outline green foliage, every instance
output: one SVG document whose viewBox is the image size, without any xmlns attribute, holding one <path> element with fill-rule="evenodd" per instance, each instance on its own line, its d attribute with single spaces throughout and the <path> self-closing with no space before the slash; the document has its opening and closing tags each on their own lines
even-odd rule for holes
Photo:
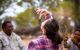
<svg viewBox="0 0 80 50">
<path fill-rule="evenodd" d="M 29 7 L 26 11 L 19 14 L 18 15 L 15 19 L 18 25 L 22 26 L 23 27 L 28 26 L 30 23 L 34 26 L 38 25 L 38 17 L 36 13 L 34 12 L 33 12 L 36 7 L 33 5 L 32 6 L 33 0 L 22 0 L 22 1 L 30 3 L 32 5 L 30 9 Z M 53 12 L 57 12 L 59 8 L 59 6 L 55 7 L 54 2 L 55 0 L 49 0 L 51 1 L 47 0 L 44 0 L 46 1 L 42 0 L 42 2 L 39 6 L 43 7 L 44 5 L 49 7 L 49 10 Z M 18 3 L 21 4 L 21 3 L 22 2 Z M 59 0 L 56 1 L 57 2 Z M 35 1 L 36 1 L 37 0 L 35 0 Z"/>
<path fill-rule="evenodd" d="M 38 20 L 37 19 L 34 15 L 32 11 L 32 9 L 27 9 L 25 12 L 21 13 L 16 17 L 16 23 L 17 21 L 18 25 L 23 26 L 24 26 L 24 27 L 29 25 L 29 23 L 32 23 L 32 25 L 37 25 Z"/>
</svg>

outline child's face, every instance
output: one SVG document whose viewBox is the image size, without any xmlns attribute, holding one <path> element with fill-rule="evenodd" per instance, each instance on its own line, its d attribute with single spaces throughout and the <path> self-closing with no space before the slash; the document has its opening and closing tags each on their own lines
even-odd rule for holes
<svg viewBox="0 0 80 50">
<path fill-rule="evenodd" d="M 79 31 L 75 31 L 77 32 L 74 32 L 74 36 L 79 42 L 80 40 L 80 32 Z"/>
</svg>

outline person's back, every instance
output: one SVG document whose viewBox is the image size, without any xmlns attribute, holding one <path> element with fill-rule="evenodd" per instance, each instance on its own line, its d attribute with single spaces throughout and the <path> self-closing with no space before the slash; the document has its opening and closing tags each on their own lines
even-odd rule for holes
<svg viewBox="0 0 80 50">
<path fill-rule="evenodd" d="M 29 43 L 28 48 L 28 50 L 59 50 L 59 46 L 58 46 L 61 42 L 62 40 L 59 35 L 58 30 L 59 28 L 57 23 L 56 20 L 52 19 L 48 20 L 47 20 L 42 23 L 41 28 L 42 32 L 42 36 L 36 39 L 37 40 L 33 40 Z"/>
<path fill-rule="evenodd" d="M 37 38 L 37 39 L 32 40 L 29 44 L 28 50 L 57 50 L 57 49 L 54 49 L 55 48 L 55 46 L 53 46 L 54 44 L 52 44 L 51 40 L 47 38 L 45 35 L 43 35 Z M 54 48 L 53 47 L 54 47 Z"/>
</svg>

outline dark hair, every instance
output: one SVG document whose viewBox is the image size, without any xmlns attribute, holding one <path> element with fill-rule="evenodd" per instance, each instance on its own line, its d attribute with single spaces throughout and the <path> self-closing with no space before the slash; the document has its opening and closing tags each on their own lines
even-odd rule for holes
<svg viewBox="0 0 80 50">
<path fill-rule="evenodd" d="M 51 43 L 55 43 L 55 45 L 56 45 L 60 44 L 62 40 L 61 41 L 60 36 L 58 32 L 59 28 L 58 22 L 56 20 L 52 19 L 50 20 L 49 20 L 45 23 L 44 27 L 46 31 L 46 36 L 53 42 Z"/>
<path fill-rule="evenodd" d="M 2 29 L 4 29 L 6 27 L 7 23 L 11 23 L 11 21 L 7 20 L 5 20 L 2 24 Z"/>
</svg>

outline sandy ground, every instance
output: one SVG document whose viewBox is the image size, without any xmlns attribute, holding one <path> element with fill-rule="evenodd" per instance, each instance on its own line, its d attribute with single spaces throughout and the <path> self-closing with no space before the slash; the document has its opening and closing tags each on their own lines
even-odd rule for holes
<svg viewBox="0 0 80 50">
<path fill-rule="evenodd" d="M 20 36 L 23 41 L 25 45 L 28 45 L 30 41 L 38 37 L 36 36 L 29 36 L 31 35 L 27 36 L 22 35 Z"/>
<path fill-rule="evenodd" d="M 31 40 L 35 38 L 35 36 L 31 36 L 25 37 L 26 36 L 21 36 L 21 38 L 26 46 L 28 45 Z"/>
<path fill-rule="evenodd" d="M 28 45 L 30 40 L 32 39 L 25 39 L 23 40 L 24 44 L 24 45 Z"/>
<path fill-rule="evenodd" d="M 22 39 L 24 44 L 26 48 L 26 50 L 28 50 L 28 46 L 29 42 L 34 38 L 30 37 L 25 38 L 23 35 Z"/>
<path fill-rule="evenodd" d="M 28 50 L 28 46 L 30 39 L 26 40 L 28 39 L 25 39 L 23 40 L 26 50 Z"/>
</svg>

